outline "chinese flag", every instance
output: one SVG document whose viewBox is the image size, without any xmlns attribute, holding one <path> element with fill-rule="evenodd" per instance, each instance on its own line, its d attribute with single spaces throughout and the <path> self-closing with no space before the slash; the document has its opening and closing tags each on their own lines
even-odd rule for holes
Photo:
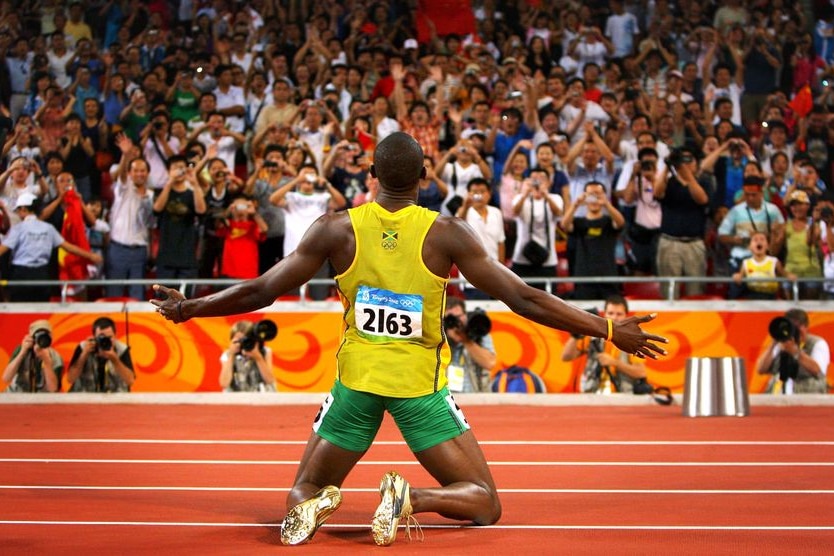
<svg viewBox="0 0 834 556">
<path fill-rule="evenodd" d="M 422 43 L 428 42 L 430 38 L 430 32 L 427 19 L 433 22 L 439 37 L 454 33 L 462 37 L 475 32 L 475 21 L 470 0 L 423 0 L 419 2 L 416 20 L 418 36 L 418 41 Z"/>
<path fill-rule="evenodd" d="M 788 105 L 800 119 L 808 115 L 813 107 L 813 99 L 810 86 L 807 84 L 802 87 L 788 104 Z"/>
<path fill-rule="evenodd" d="M 86 230 L 82 214 L 81 199 L 76 190 L 70 190 L 65 193 L 63 204 L 65 213 L 61 234 L 67 242 L 74 244 L 83 250 L 89 250 L 89 244 L 86 234 Z M 88 278 L 87 260 L 59 249 L 59 276 L 61 280 L 82 280 Z"/>
</svg>

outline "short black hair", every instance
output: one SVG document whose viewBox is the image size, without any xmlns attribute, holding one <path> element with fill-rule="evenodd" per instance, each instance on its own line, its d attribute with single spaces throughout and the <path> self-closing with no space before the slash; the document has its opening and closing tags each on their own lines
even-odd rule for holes
<svg viewBox="0 0 834 556">
<path fill-rule="evenodd" d="M 116 332 L 116 324 L 111 318 L 107 317 L 99 317 L 93 322 L 92 327 L 92 331 L 94 334 L 97 329 L 101 329 L 112 328 Z"/>
<path fill-rule="evenodd" d="M 189 161 L 185 155 L 176 154 L 169 157 L 166 161 L 166 168 L 169 169 L 176 163 L 181 162 L 187 165 Z"/>
<path fill-rule="evenodd" d="M 605 306 L 612 305 L 622 305 L 625 309 L 628 313 L 628 303 L 625 297 L 621 295 L 617 294 L 613 294 L 608 296 L 605 300 Z"/>
<path fill-rule="evenodd" d="M 391 134 L 378 144 L 374 154 L 374 164 L 372 168 L 373 175 L 378 178 L 383 188 L 394 191 L 406 191 L 413 188 L 422 177 L 425 171 L 423 150 L 419 143 L 411 136 L 403 132 L 396 132 Z"/>
<path fill-rule="evenodd" d="M 488 181 L 481 177 L 475 177 L 470 179 L 466 187 L 469 192 L 473 186 L 480 185 L 486 186 L 490 190 L 490 185 Z"/>
</svg>

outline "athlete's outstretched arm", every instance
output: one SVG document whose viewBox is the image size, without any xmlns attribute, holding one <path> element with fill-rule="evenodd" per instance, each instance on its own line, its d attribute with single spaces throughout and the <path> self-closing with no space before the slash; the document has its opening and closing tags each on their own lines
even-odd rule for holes
<svg viewBox="0 0 834 556">
<path fill-rule="evenodd" d="M 176 322 L 182 322 L 194 317 L 223 316 L 250 312 L 272 304 L 276 298 L 302 285 L 312 279 L 328 258 L 332 242 L 339 237 L 337 220 L 344 215 L 325 215 L 314 222 L 305 234 L 296 250 L 258 278 L 248 280 L 217 293 L 201 298 L 187 299 L 177 290 L 154 284 L 154 290 L 168 296 L 164 299 L 150 301 L 157 307 L 157 311 L 167 319 Z"/>
<path fill-rule="evenodd" d="M 466 278 L 478 289 L 503 302 L 514 312 L 540 324 L 574 333 L 605 338 L 608 333 L 608 324 L 606 319 L 593 315 L 582 309 L 566 302 L 556 296 L 528 285 L 510 270 L 487 255 L 474 231 L 461 219 L 437 219 L 438 233 L 435 237 L 443 250 Z M 653 358 L 666 352 L 653 342 L 666 343 L 666 338 L 648 334 L 641 330 L 640 325 L 654 319 L 654 314 L 641 317 L 631 317 L 613 325 L 612 340 L 617 347 L 627 352 Z"/>
</svg>

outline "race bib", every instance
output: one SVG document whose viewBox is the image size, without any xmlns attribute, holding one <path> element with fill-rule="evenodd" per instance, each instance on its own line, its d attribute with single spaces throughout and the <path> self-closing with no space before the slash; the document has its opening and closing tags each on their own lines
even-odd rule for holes
<svg viewBox="0 0 834 556">
<path fill-rule="evenodd" d="M 355 302 L 355 319 L 358 331 L 363 336 L 368 339 L 405 339 L 422 337 L 422 323 L 423 301 L 422 296 L 413 294 L 401 294 L 382 289 L 365 286 L 359 286 Z"/>
</svg>

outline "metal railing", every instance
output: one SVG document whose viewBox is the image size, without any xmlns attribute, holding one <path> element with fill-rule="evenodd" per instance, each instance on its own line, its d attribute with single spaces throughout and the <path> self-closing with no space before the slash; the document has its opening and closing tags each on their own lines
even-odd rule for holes
<svg viewBox="0 0 834 556">
<path fill-rule="evenodd" d="M 532 285 L 544 284 L 545 290 L 551 293 L 558 293 L 560 284 L 622 284 L 628 296 L 628 284 L 654 284 L 658 286 L 657 294 L 650 297 L 641 296 L 639 292 L 635 292 L 634 299 L 657 299 L 671 301 L 680 300 L 679 290 L 682 285 L 694 283 L 705 284 L 734 284 L 732 277 L 662 277 L 656 276 L 634 277 L 618 277 L 558 277 L 524 278 L 525 282 Z M 26 286 L 60 288 L 60 303 L 74 302 L 72 289 L 82 287 L 120 286 L 141 285 L 147 287 L 156 284 L 162 284 L 177 289 L 186 296 L 200 286 L 215 287 L 226 287 L 241 283 L 236 279 L 177 279 L 89 280 L 74 280 L 64 281 L 46 280 L 26 281 L 0 280 L 0 287 Z M 787 300 L 800 301 L 800 284 L 806 283 L 818 285 L 821 289 L 824 283 L 834 284 L 834 280 L 827 280 L 820 278 L 746 278 L 743 283 L 760 282 L 778 282 L 783 291 L 790 292 L 785 295 Z M 309 286 L 334 286 L 336 281 L 330 279 L 313 279 L 299 289 L 299 302 L 309 302 Z M 449 282 L 462 288 L 466 282 L 464 278 L 454 278 Z M 665 296 L 660 293 L 666 291 Z"/>
</svg>

